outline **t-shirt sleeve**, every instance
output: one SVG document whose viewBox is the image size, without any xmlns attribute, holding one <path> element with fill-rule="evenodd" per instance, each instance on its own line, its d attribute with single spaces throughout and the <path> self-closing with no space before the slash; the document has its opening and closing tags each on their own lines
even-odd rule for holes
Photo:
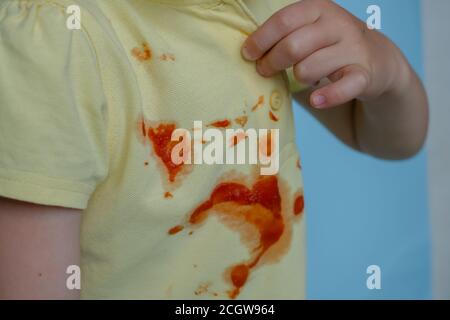
<svg viewBox="0 0 450 320">
<path fill-rule="evenodd" d="M 66 26 L 67 15 L 61 6 L 42 1 L 16 1 L 0 1 L 0 196 L 38 204 L 81 209 L 85 209 L 92 194 L 106 176 L 108 171 L 107 140 L 107 108 L 95 57 L 95 53 L 85 30 L 69 30 Z"/>
</svg>

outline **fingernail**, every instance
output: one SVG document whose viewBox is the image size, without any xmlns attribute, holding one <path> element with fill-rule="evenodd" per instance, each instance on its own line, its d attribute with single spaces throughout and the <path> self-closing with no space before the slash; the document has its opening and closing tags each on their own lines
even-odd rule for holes
<svg viewBox="0 0 450 320">
<path fill-rule="evenodd" d="M 326 97 L 322 95 L 317 95 L 312 98 L 312 103 L 314 107 L 319 107 L 325 104 L 326 102 Z"/>
<path fill-rule="evenodd" d="M 267 74 L 265 70 L 260 61 L 259 59 L 256 63 L 256 67 L 257 71 L 261 76 L 266 77 L 267 75 Z"/>
<path fill-rule="evenodd" d="M 241 53 L 242 51 L 242 56 L 247 60 L 252 61 L 254 60 L 251 54 L 251 53 L 248 48 L 244 45 L 242 48 Z"/>
</svg>

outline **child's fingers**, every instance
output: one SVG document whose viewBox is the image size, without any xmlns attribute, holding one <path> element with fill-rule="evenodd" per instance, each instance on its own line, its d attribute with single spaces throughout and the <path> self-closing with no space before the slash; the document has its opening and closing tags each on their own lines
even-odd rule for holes
<svg viewBox="0 0 450 320">
<path fill-rule="evenodd" d="M 369 84 L 369 77 L 362 67 L 354 65 L 350 65 L 337 72 L 341 78 L 335 82 L 328 85 L 313 92 L 310 99 L 311 106 L 321 109 L 328 108 L 344 104 L 360 96 L 366 89 Z"/>
<path fill-rule="evenodd" d="M 343 68 L 348 65 L 354 63 L 354 61 L 343 45 L 334 45 L 319 50 L 308 56 L 302 61 L 294 66 L 294 74 L 297 80 L 303 83 L 313 84 Z"/>
<path fill-rule="evenodd" d="M 339 41 L 339 35 L 331 31 L 326 31 L 327 27 L 318 22 L 316 23 L 307 25 L 293 32 L 279 42 L 264 56 L 258 61 L 258 71 L 264 76 L 271 76 L 278 72 L 286 69 L 298 63 L 313 53 L 320 49 L 333 45 Z"/>
<path fill-rule="evenodd" d="M 245 58 L 252 61 L 258 60 L 260 58 L 279 41 L 297 29 L 309 24 L 314 23 L 320 16 L 320 10 L 318 6 L 313 5 L 314 1 L 302 1 L 286 7 L 277 12 L 252 34 L 248 38 L 245 42 L 242 48 L 242 53 Z"/>
</svg>

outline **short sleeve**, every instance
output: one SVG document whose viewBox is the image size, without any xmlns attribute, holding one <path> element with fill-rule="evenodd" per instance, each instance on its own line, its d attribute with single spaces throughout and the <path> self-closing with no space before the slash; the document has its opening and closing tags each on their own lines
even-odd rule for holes
<svg viewBox="0 0 450 320">
<path fill-rule="evenodd" d="M 106 176 L 108 171 L 107 138 L 107 109 L 95 57 L 95 52 L 84 30 L 69 30 L 66 26 L 66 15 L 64 7 L 42 0 L 0 1 L 0 196 L 38 204 L 81 209 L 85 209 L 92 194 Z"/>
</svg>

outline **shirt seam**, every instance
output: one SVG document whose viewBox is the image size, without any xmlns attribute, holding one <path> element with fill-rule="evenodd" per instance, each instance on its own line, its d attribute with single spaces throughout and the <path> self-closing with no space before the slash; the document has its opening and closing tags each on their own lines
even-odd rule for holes
<svg viewBox="0 0 450 320">
<path fill-rule="evenodd" d="M 11 169 L 7 169 L 1 166 L 0 169 L 6 172 L 8 171 L 20 173 L 20 174 L 33 176 L 37 178 L 52 180 L 57 183 L 72 183 L 91 191 L 86 191 L 72 190 L 68 188 L 60 187 L 51 187 L 43 183 L 40 183 L 25 181 L 26 180 L 22 177 L 16 179 L 5 176 L 0 173 L 0 179 L 13 182 L 19 183 L 23 183 L 41 187 L 49 188 L 50 189 L 63 191 L 70 192 L 90 196 L 95 189 L 92 185 L 87 184 L 71 180 L 52 177 L 28 171 L 23 170 Z"/>
</svg>

